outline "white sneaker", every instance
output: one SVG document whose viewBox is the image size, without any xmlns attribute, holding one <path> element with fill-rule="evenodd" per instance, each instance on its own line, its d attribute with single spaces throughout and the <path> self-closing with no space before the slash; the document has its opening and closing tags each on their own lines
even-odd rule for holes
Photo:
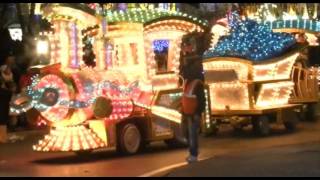
<svg viewBox="0 0 320 180">
<path fill-rule="evenodd" d="M 187 157 L 186 160 L 189 164 L 190 163 L 197 162 L 198 160 L 199 159 L 195 156 L 190 155 L 190 156 Z"/>
</svg>

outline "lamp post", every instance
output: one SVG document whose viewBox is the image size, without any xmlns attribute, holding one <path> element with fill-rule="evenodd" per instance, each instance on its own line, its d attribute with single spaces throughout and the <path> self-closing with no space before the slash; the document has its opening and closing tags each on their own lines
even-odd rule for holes
<svg viewBox="0 0 320 180">
<path fill-rule="evenodd" d="M 38 63 L 43 65 L 44 64 L 49 64 L 49 60 L 48 57 L 50 49 L 49 48 L 49 41 L 47 37 L 40 35 L 40 37 L 36 39 L 36 51 L 38 62 Z"/>
</svg>

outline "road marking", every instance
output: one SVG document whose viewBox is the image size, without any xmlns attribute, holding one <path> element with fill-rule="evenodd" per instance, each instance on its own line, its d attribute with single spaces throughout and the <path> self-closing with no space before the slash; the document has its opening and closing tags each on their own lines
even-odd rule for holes
<svg viewBox="0 0 320 180">
<path fill-rule="evenodd" d="M 137 177 L 151 177 L 162 172 L 168 171 L 168 170 L 177 168 L 188 164 L 187 162 L 183 162 L 179 163 L 171 165 L 161 168 L 152 171 L 139 176 Z M 208 157 L 206 158 L 200 158 L 199 161 L 202 161 L 213 157 Z"/>
</svg>

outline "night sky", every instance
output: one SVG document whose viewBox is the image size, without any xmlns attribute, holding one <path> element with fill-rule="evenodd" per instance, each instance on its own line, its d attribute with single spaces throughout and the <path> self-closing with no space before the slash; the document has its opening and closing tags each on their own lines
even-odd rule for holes
<svg viewBox="0 0 320 180">
<path fill-rule="evenodd" d="M 199 8 L 200 7 L 200 3 L 186 3 L 194 7 Z"/>
</svg>

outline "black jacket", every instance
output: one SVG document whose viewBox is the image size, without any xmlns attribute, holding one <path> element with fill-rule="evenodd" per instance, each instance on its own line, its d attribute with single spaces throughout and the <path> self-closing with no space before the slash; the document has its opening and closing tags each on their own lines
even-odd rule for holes
<svg viewBox="0 0 320 180">
<path fill-rule="evenodd" d="M 198 79 L 204 82 L 203 66 L 202 65 L 200 57 L 196 56 L 194 56 L 194 59 L 187 59 L 191 61 L 185 66 L 183 66 L 181 74 L 185 80 L 189 83 L 193 80 Z M 199 85 L 195 87 L 194 93 L 197 97 L 198 103 L 198 107 L 196 111 L 196 114 L 201 115 L 203 111 L 204 113 L 206 101 L 205 97 L 204 88 L 203 84 L 199 84 Z"/>
<path fill-rule="evenodd" d="M 0 125 L 6 125 L 8 123 L 9 119 L 9 104 L 11 99 L 12 93 L 8 90 L 0 87 L 0 110 L 1 108 L 0 113 Z"/>
</svg>

